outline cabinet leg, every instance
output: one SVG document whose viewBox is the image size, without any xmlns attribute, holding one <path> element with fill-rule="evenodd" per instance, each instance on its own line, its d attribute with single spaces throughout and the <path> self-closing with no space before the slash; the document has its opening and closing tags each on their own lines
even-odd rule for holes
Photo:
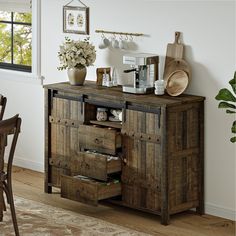
<svg viewBox="0 0 236 236">
<path fill-rule="evenodd" d="M 169 225 L 170 217 L 170 215 L 168 213 L 164 212 L 161 214 L 161 224 L 164 225 Z"/>
<path fill-rule="evenodd" d="M 46 193 L 50 193 L 48 194 L 52 193 L 52 187 L 51 186 L 47 186 L 49 185 L 45 183 L 44 192 Z"/>
<path fill-rule="evenodd" d="M 203 201 L 201 202 L 200 203 L 198 207 L 196 207 L 196 213 L 200 215 L 204 215 L 205 214 L 205 210 L 204 203 Z"/>
</svg>

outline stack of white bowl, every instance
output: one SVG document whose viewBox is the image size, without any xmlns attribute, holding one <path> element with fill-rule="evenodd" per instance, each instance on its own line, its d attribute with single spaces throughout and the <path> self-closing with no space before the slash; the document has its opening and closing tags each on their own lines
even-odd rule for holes
<svg viewBox="0 0 236 236">
<path fill-rule="evenodd" d="M 154 85 L 155 83 L 155 94 L 158 95 L 163 95 L 165 91 L 165 81 L 161 79 L 160 79 L 156 81 L 155 81 Z"/>
</svg>

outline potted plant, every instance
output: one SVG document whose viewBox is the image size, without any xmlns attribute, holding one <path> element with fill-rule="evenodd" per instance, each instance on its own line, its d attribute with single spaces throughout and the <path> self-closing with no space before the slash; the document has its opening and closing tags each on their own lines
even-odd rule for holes
<svg viewBox="0 0 236 236">
<path fill-rule="evenodd" d="M 221 100 L 221 101 L 218 106 L 218 108 L 224 108 L 226 109 L 226 113 L 231 114 L 235 114 L 236 112 L 236 96 L 235 98 L 236 92 L 236 72 L 235 70 L 234 77 L 234 78 L 229 81 L 229 85 L 230 84 L 235 95 L 233 95 L 233 93 L 226 88 L 221 89 L 215 98 L 217 99 L 215 100 Z M 229 140 L 233 143 L 236 142 L 236 120 L 232 123 L 231 132 L 235 135 Z"/>
<path fill-rule="evenodd" d="M 66 37 L 64 42 L 60 47 L 60 51 L 58 52 L 58 56 L 60 61 L 60 65 L 57 70 L 62 70 L 67 69 L 67 71 L 69 79 L 71 85 L 83 85 L 84 83 L 87 72 L 87 67 L 92 65 L 95 61 L 96 57 L 96 53 L 95 48 L 90 42 L 89 44 L 89 38 L 87 38 L 83 40 L 71 40 L 70 38 Z"/>
</svg>

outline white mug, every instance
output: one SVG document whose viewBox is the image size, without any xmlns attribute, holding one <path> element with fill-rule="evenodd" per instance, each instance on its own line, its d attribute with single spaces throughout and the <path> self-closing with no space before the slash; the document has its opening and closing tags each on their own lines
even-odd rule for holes
<svg viewBox="0 0 236 236">
<path fill-rule="evenodd" d="M 112 47 L 117 49 L 118 47 L 119 49 L 119 41 L 115 38 L 113 38 L 111 42 Z"/>
<path fill-rule="evenodd" d="M 119 48 L 125 50 L 129 49 L 128 48 L 127 41 L 122 39 L 119 43 Z"/>
</svg>

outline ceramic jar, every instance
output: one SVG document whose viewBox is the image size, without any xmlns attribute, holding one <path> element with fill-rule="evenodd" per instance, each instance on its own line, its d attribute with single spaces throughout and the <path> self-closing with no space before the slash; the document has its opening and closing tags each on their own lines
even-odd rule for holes
<svg viewBox="0 0 236 236">
<path fill-rule="evenodd" d="M 97 112 L 96 117 L 97 121 L 106 121 L 108 117 L 107 112 L 108 110 L 105 108 L 97 108 Z"/>
</svg>

